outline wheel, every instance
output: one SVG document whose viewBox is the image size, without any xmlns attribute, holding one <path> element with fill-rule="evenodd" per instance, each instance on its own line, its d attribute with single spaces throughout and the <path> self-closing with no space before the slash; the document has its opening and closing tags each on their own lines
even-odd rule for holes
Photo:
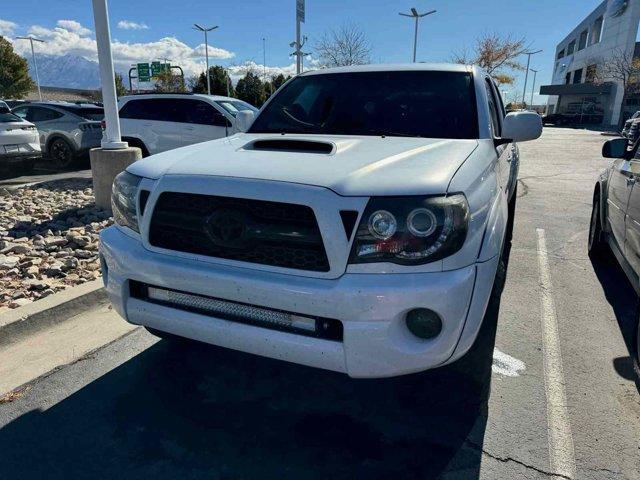
<svg viewBox="0 0 640 480">
<path fill-rule="evenodd" d="M 55 138 L 49 145 L 47 152 L 49 158 L 57 169 L 66 169 L 73 165 L 75 158 L 75 153 L 73 148 L 64 138 Z"/>
<path fill-rule="evenodd" d="M 129 147 L 134 147 L 139 148 L 141 149 L 142 157 L 144 158 L 149 156 L 150 155 L 145 145 L 141 140 L 133 138 L 124 138 L 123 140 L 128 142 Z"/>
<path fill-rule="evenodd" d="M 602 259 L 608 252 L 608 245 L 605 239 L 604 233 L 602 230 L 602 224 L 600 212 L 600 197 L 597 193 L 594 198 L 591 217 L 588 241 L 588 252 L 590 257 L 594 259 Z"/>
</svg>

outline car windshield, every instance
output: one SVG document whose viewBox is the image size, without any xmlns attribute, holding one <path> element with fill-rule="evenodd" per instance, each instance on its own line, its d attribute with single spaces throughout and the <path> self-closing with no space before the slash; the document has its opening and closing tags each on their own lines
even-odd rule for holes
<svg viewBox="0 0 640 480">
<path fill-rule="evenodd" d="M 18 116 L 11 113 L 8 113 L 0 112 L 0 123 L 17 122 L 22 122 L 23 120 L 19 117 Z"/>
<path fill-rule="evenodd" d="M 249 110 L 255 112 L 259 110 L 247 103 L 239 100 L 225 100 L 223 101 L 217 101 L 216 104 L 235 117 L 238 111 Z"/>
<path fill-rule="evenodd" d="M 100 121 L 104 119 L 104 112 L 103 108 L 97 107 L 86 107 L 64 106 L 59 106 L 61 109 L 79 116 L 87 120 L 96 121 Z"/>
<path fill-rule="evenodd" d="M 250 133 L 297 133 L 351 135 L 373 135 L 464 139 L 478 138 L 477 117 L 472 75 L 465 72 L 419 71 L 380 71 L 366 72 L 316 74 L 294 78 L 264 108 L 251 127 Z"/>
</svg>

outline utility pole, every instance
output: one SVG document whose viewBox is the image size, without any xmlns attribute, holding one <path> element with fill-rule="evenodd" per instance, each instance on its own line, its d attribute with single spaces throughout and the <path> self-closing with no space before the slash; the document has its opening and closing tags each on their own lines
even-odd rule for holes
<svg viewBox="0 0 640 480">
<path fill-rule="evenodd" d="M 295 41 L 290 44 L 291 47 L 295 46 L 296 66 L 296 73 L 300 74 L 302 70 L 302 53 L 301 49 L 303 44 L 301 42 L 301 26 L 300 24 L 305 22 L 305 0 L 296 0 L 296 37 Z"/>
<path fill-rule="evenodd" d="M 29 40 L 31 48 L 32 53 L 32 57 L 35 73 L 38 93 L 40 102 L 43 100 L 41 92 L 37 63 L 34 50 L 34 42 L 45 43 L 45 41 L 31 36 L 28 37 L 16 37 L 16 39 Z"/>
<path fill-rule="evenodd" d="M 532 55 L 542 52 L 544 50 L 536 50 L 538 51 L 528 52 L 524 52 L 524 54 L 528 56 L 524 85 L 522 99 L 522 104 L 524 110 L 526 91 L 527 83 L 528 79 L 528 75 L 530 63 L 530 59 Z"/>
<path fill-rule="evenodd" d="M 411 13 L 407 14 L 400 12 L 399 15 L 407 17 L 414 18 L 415 20 L 414 42 L 413 49 L 413 62 L 416 63 L 417 40 L 418 36 L 418 27 L 419 19 L 426 16 L 437 12 L 434 10 L 421 14 L 415 8 L 411 8 Z"/>
<path fill-rule="evenodd" d="M 306 43 L 308 39 L 306 36 L 303 36 L 301 42 L 299 43 L 296 41 L 290 43 L 289 46 L 295 48 L 294 52 L 289 55 L 296 57 L 297 74 L 303 73 L 303 66 L 304 68 L 303 61 L 305 55 L 306 57 L 309 53 L 303 53 L 302 48 Z"/>
<path fill-rule="evenodd" d="M 534 92 L 535 90 L 536 76 L 538 72 L 538 70 L 530 69 L 534 74 L 533 80 L 533 84 L 531 94 L 531 98 L 530 107 L 533 106 Z"/>
<path fill-rule="evenodd" d="M 208 32 L 212 31 L 218 28 L 218 26 L 208 27 L 210 28 L 203 27 L 197 24 L 194 24 L 194 29 L 204 32 L 205 46 L 206 69 L 207 91 L 208 96 L 211 94 L 210 83 L 209 60 L 208 55 Z"/>
</svg>

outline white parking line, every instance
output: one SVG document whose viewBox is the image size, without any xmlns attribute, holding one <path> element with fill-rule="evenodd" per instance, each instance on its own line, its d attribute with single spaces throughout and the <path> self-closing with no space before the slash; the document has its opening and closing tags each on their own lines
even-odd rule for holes
<svg viewBox="0 0 640 480">
<path fill-rule="evenodd" d="M 552 286 L 547 251 L 545 230 L 538 228 L 537 232 L 538 242 L 537 241 L 541 295 L 543 352 L 545 389 L 547 405 L 548 440 L 551 471 L 575 479 L 576 471 L 574 447 L 567 405 L 559 335 L 557 323 L 556 310 L 552 293 Z"/>
</svg>

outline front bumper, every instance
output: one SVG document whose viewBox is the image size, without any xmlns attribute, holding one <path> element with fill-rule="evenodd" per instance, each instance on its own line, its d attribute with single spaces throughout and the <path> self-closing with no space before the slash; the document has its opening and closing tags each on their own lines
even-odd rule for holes
<svg viewBox="0 0 640 480">
<path fill-rule="evenodd" d="M 336 279 L 319 279 L 206 263 L 147 250 L 139 241 L 113 225 L 102 232 L 100 249 L 107 293 L 117 312 L 130 322 L 213 344 L 264 356 L 345 373 L 353 377 L 386 377 L 426 370 L 454 360 L 464 354 L 473 343 L 483 318 L 497 266 L 497 258 L 456 270 L 433 273 L 382 274 L 345 274 Z M 344 337 L 342 342 L 314 338 L 230 321 L 159 305 L 131 297 L 129 293 L 129 280 L 222 299 L 307 315 L 338 319 L 343 323 Z M 443 329 L 439 336 L 430 340 L 421 340 L 411 334 L 404 324 L 405 313 L 417 307 L 430 308 L 442 317 Z"/>
</svg>

